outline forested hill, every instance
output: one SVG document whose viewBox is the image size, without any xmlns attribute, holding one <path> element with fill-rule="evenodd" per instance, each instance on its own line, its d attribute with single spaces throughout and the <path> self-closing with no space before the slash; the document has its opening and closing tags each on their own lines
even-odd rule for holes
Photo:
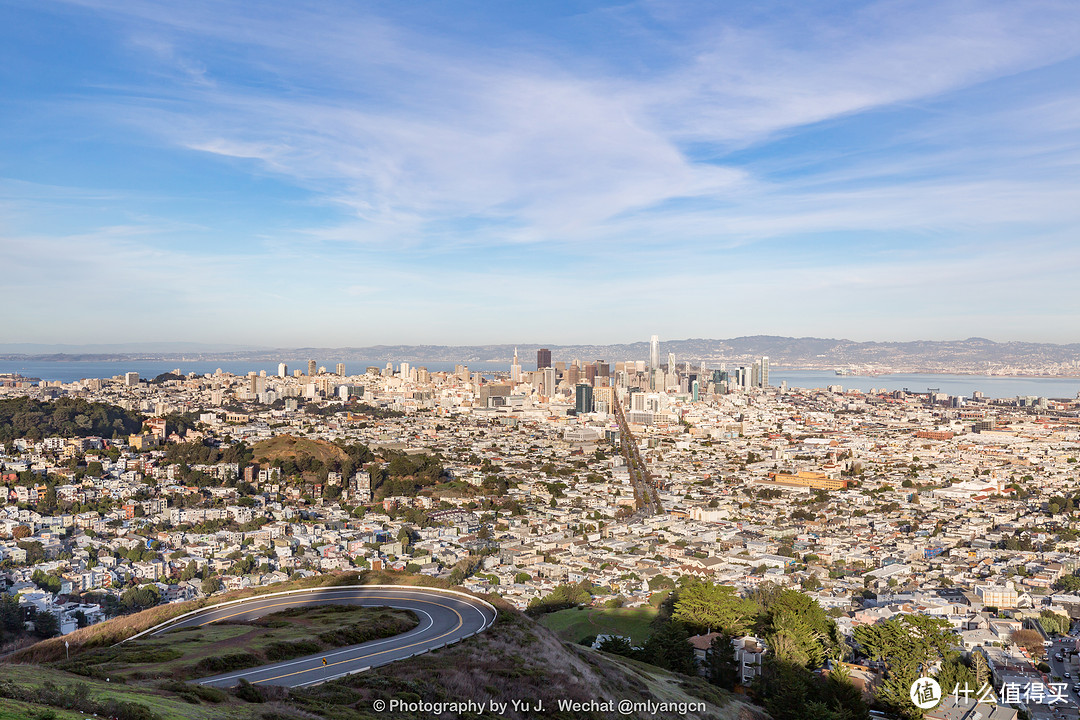
<svg viewBox="0 0 1080 720">
<path fill-rule="evenodd" d="M 61 398 L 51 402 L 32 399 L 27 396 L 0 400 L 0 442 L 21 438 L 40 439 L 53 436 L 74 437 L 99 436 L 109 438 L 119 437 L 138 432 L 142 426 L 142 417 L 112 404 L 92 402 L 76 398 Z"/>
</svg>

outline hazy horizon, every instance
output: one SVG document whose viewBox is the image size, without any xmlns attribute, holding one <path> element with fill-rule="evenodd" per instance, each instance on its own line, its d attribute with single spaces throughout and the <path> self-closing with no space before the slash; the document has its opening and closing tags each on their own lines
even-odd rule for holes
<svg viewBox="0 0 1080 720">
<path fill-rule="evenodd" d="M 87 344 L 41 343 L 0 343 L 0 354 L 16 355 L 59 354 L 161 354 L 189 352 L 194 354 L 231 353 L 258 353 L 278 351 L 321 350 L 357 350 L 400 347 L 413 348 L 437 347 L 460 348 L 505 347 L 516 346 L 532 352 L 541 347 L 557 348 L 587 346 L 648 345 L 648 338 L 603 343 L 543 342 L 530 341 L 526 342 L 504 341 L 472 343 L 379 343 L 364 345 L 267 345 L 263 346 L 218 344 L 176 341 L 166 343 L 144 342 L 128 342 Z M 902 344 L 911 342 L 944 343 L 956 343 L 974 340 L 986 340 L 995 344 L 1028 343 L 1020 340 L 999 340 L 974 336 L 941 340 L 918 338 L 911 340 L 863 340 L 852 338 L 781 335 L 749 335 L 737 337 L 713 338 L 661 338 L 661 343 L 718 342 L 754 337 L 788 339 L 801 339 L 858 343 Z M 1032 343 L 1030 344 L 1073 345 L 1078 343 Z"/>
</svg>

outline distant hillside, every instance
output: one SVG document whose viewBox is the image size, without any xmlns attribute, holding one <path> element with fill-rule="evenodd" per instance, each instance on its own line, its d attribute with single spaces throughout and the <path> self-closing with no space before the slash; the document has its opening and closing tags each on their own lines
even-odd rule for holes
<svg viewBox="0 0 1080 720">
<path fill-rule="evenodd" d="M 884 365 L 898 370 L 933 372 L 958 369 L 969 373 L 1005 367 L 1042 367 L 1080 362 L 1080 343 L 1062 344 L 1020 342 L 996 342 L 978 337 L 947 341 L 863 342 L 846 339 L 757 335 L 723 339 L 660 339 L 661 362 L 666 362 L 668 353 L 674 353 L 678 362 L 742 362 L 767 354 L 775 366 L 826 368 L 855 364 Z M 424 345 L 382 345 L 363 347 L 313 347 L 191 353 L 119 353 L 96 355 L 59 354 L 41 355 L 0 355 L 0 359 L 83 360 L 137 359 L 277 362 L 284 358 L 308 357 L 328 366 L 334 362 L 372 363 L 401 362 L 421 363 L 430 362 L 509 366 L 516 348 L 523 368 L 534 369 L 537 348 L 550 348 L 554 361 L 605 359 L 610 362 L 648 359 L 649 349 L 647 338 L 637 342 L 618 344 L 501 344 L 470 346 Z"/>
<path fill-rule="evenodd" d="M 256 461 L 262 463 L 272 463 L 276 460 L 291 461 L 300 466 L 306 458 L 320 461 L 324 466 L 331 466 L 335 462 L 341 463 L 349 459 L 348 454 L 337 446 L 325 441 L 308 439 L 286 434 L 261 441 L 255 444 L 252 449 Z"/>
</svg>

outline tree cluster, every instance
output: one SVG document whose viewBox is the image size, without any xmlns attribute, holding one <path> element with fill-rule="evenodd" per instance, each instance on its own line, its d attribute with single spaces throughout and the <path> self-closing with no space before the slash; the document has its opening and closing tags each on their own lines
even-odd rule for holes
<svg viewBox="0 0 1080 720">
<path fill-rule="evenodd" d="M 533 598 L 528 605 L 527 612 L 532 615 L 539 615 L 590 603 L 592 596 L 592 585 L 587 581 L 583 581 L 577 584 L 564 584 L 557 586 L 547 595 L 541 598 Z"/>
<path fill-rule="evenodd" d="M 23 396 L 0 400 L 0 442 L 21 438 L 37 440 L 52 436 L 73 437 L 99 436 L 109 438 L 119 437 L 140 432 L 143 418 L 120 407 L 105 403 L 89 402 L 80 398 L 60 398 L 54 401 L 42 401 Z"/>
<path fill-rule="evenodd" d="M 877 692 L 876 700 L 885 709 L 897 715 L 914 720 L 922 717 L 922 713 L 912 702 L 909 695 L 911 686 L 920 676 L 929 674 L 932 667 L 941 662 L 936 678 L 942 687 L 951 689 L 957 684 L 974 684 L 974 676 L 952 648 L 958 644 L 958 638 L 951 628 L 947 620 L 919 615 L 900 615 L 873 625 L 862 625 L 854 629 L 854 638 L 864 654 L 872 660 L 882 661 L 886 668 L 884 679 Z"/>
<path fill-rule="evenodd" d="M 391 454 L 386 468 L 373 467 L 372 476 L 372 486 L 376 491 L 376 498 L 395 496 L 414 497 L 426 488 L 435 486 L 446 478 L 445 468 L 439 459 L 430 455 L 410 455 L 395 452 Z"/>
</svg>

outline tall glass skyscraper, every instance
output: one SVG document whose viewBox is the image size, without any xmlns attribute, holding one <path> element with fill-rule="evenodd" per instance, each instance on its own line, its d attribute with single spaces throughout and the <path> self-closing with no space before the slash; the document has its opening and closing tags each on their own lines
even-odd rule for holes
<svg viewBox="0 0 1080 720">
<path fill-rule="evenodd" d="M 581 383 L 576 386 L 575 408 L 578 415 L 589 413 L 593 411 L 594 404 L 593 393 L 593 389 L 589 384 Z"/>
</svg>

